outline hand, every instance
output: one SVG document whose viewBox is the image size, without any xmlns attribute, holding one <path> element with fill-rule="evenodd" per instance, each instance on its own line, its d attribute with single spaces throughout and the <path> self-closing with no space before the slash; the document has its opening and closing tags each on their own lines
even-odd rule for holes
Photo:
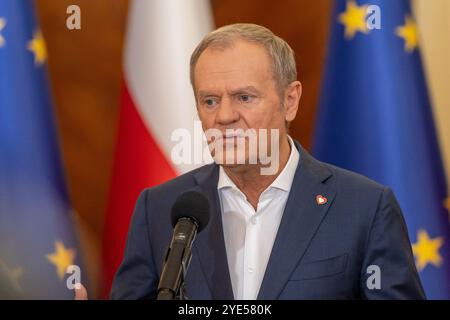
<svg viewBox="0 0 450 320">
<path fill-rule="evenodd" d="M 75 290 L 75 295 L 74 300 L 88 300 L 88 296 L 86 288 L 80 283 L 79 282 L 79 287 L 77 290 L 78 284 L 74 287 L 77 287 L 73 290 Z"/>
</svg>

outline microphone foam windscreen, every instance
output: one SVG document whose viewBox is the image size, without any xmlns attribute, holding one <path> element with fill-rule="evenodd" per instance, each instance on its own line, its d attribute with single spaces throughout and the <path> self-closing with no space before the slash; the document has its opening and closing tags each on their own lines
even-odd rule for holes
<svg viewBox="0 0 450 320">
<path fill-rule="evenodd" d="M 196 191 L 187 191 L 180 195 L 175 202 L 172 208 L 171 216 L 172 224 L 174 227 L 180 218 L 189 218 L 193 219 L 197 222 L 198 226 L 198 232 L 204 229 L 208 223 L 210 218 L 210 214 L 209 209 L 210 208 L 208 199 L 201 193 Z"/>
</svg>

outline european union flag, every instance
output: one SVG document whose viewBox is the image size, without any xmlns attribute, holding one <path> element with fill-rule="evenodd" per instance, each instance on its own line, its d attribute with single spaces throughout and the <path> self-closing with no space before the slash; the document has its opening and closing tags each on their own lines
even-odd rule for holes
<svg viewBox="0 0 450 320">
<path fill-rule="evenodd" d="M 46 49 L 44 39 L 35 19 L 32 2 L 28 0 L 1 0 L 0 5 L 0 298 L 21 298 L 54 299 L 73 298 L 73 291 L 68 290 L 66 283 L 66 267 L 78 263 L 79 253 L 76 248 L 71 212 L 61 164 L 46 71 Z"/>
<path fill-rule="evenodd" d="M 417 267 L 429 299 L 450 299 L 450 234 L 448 209 L 448 198 L 445 179 L 419 50 L 420 45 L 417 26 L 412 15 L 409 1 L 401 0 L 342 1 L 338 0 L 332 20 L 331 40 L 325 70 L 323 88 L 318 115 L 313 152 L 320 159 L 363 174 L 392 188 L 396 194 L 405 215 Z"/>
</svg>

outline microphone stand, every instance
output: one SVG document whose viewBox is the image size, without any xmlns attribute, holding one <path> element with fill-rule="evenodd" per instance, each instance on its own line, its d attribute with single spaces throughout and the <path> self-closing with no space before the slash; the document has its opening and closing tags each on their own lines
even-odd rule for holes
<svg viewBox="0 0 450 320">
<path fill-rule="evenodd" d="M 183 261 L 182 267 L 183 265 L 183 270 L 178 288 L 177 287 L 174 293 L 172 290 L 166 288 L 162 289 L 158 292 L 157 300 L 188 300 L 187 293 L 186 295 L 186 290 L 185 281 L 184 281 L 187 270 L 186 264 Z M 190 261 L 190 257 L 188 257 L 189 259 Z"/>
<path fill-rule="evenodd" d="M 178 280 L 172 290 L 166 283 L 163 284 L 160 278 L 160 282 L 158 290 L 157 300 L 188 300 L 186 292 L 185 279 L 187 272 L 189 266 L 191 261 L 192 255 L 191 249 L 192 244 L 184 250 L 181 261 L 181 273 Z M 166 257 L 166 263 L 170 251 L 169 247 Z M 197 232 L 195 230 L 193 235 L 191 235 L 193 240 Z M 166 264 L 163 268 L 163 275 L 165 270 Z"/>
</svg>

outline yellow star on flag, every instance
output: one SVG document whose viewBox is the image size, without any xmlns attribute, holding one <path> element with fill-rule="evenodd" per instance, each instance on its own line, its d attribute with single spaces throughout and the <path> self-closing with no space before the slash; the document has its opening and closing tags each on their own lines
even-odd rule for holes
<svg viewBox="0 0 450 320">
<path fill-rule="evenodd" d="M 342 13 L 338 16 L 338 21 L 345 26 L 345 39 L 352 39 L 358 31 L 367 34 L 369 31 L 366 22 L 366 14 L 367 6 L 358 6 L 354 0 L 346 2 L 346 11 Z"/>
<path fill-rule="evenodd" d="M 443 237 L 430 238 L 428 234 L 424 229 L 419 229 L 417 236 L 417 242 L 412 245 L 413 252 L 416 259 L 416 264 L 418 271 L 422 271 L 429 263 L 437 267 L 439 267 L 442 263 L 442 258 L 439 252 L 440 247 L 443 245 L 444 241 Z"/>
<path fill-rule="evenodd" d="M 0 17 L 0 48 L 4 46 L 5 42 L 5 40 L 1 34 L 2 28 L 3 30 L 6 25 L 6 19 Z"/>
<path fill-rule="evenodd" d="M 46 60 L 47 56 L 47 52 L 45 43 L 44 39 L 40 30 L 39 30 L 35 32 L 32 40 L 28 42 L 28 50 L 29 50 L 34 53 L 35 59 L 35 64 L 38 65 L 42 65 Z"/>
<path fill-rule="evenodd" d="M 413 19 L 409 16 L 406 16 L 405 21 L 405 25 L 397 27 L 396 30 L 396 35 L 404 39 L 405 43 L 405 50 L 409 53 L 413 52 L 416 47 L 417 49 L 419 41 L 418 29 L 416 24 Z"/>
<path fill-rule="evenodd" d="M 68 266 L 72 265 L 76 254 L 75 251 L 76 250 L 65 248 L 64 244 L 60 241 L 56 241 L 55 245 L 56 251 L 51 254 L 47 254 L 46 256 L 49 261 L 56 266 L 57 272 L 60 279 L 63 279 L 66 272 Z"/>
</svg>

